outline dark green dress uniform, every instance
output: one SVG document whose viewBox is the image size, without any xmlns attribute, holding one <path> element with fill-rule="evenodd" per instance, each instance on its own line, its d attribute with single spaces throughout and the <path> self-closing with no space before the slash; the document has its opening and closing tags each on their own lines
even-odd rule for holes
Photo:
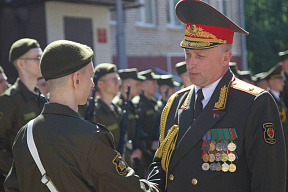
<svg viewBox="0 0 288 192">
<path fill-rule="evenodd" d="M 148 180 L 156 183 L 162 192 L 183 191 L 190 191 L 205 192 L 209 191 L 234 192 L 252 192 L 285 191 L 285 185 L 286 169 L 285 146 L 283 131 L 275 102 L 269 93 L 255 86 L 234 78 L 234 76 L 229 69 L 220 81 L 206 106 L 195 121 L 192 120 L 195 97 L 194 86 L 191 86 L 174 94 L 169 100 L 162 114 L 160 137 L 160 146 L 155 155 L 155 157 Z M 225 149 L 220 146 L 218 151 L 209 144 L 207 149 L 203 143 L 234 143 L 236 147 Z M 219 153 L 222 155 L 218 161 L 212 158 L 205 159 L 203 154 Z M 223 153 L 234 153 L 230 161 L 223 159 Z M 215 169 L 214 163 L 220 165 L 220 169 Z M 235 165 L 230 168 L 231 163 Z M 228 166 L 224 165 L 225 161 Z"/>
<path fill-rule="evenodd" d="M 14 141 L 16 135 L 20 128 L 24 125 L 30 120 L 34 118 L 39 115 L 43 107 L 44 102 L 40 96 L 33 93 L 27 89 L 20 79 L 17 79 L 13 86 L 7 89 L 0 97 L 0 159 L 0 166 L 2 174 L 7 174 L 12 164 L 12 145 Z"/>
<path fill-rule="evenodd" d="M 140 190 L 139 178 L 135 175 L 133 170 L 127 166 L 115 149 L 113 145 L 113 137 L 109 131 L 102 126 L 85 121 L 80 115 L 68 107 L 60 104 L 53 103 L 45 105 L 43 112 L 36 119 L 33 126 L 33 135 L 41 161 L 47 173 L 52 180 L 59 191 L 80 192 L 84 192 L 99 191 L 103 192 L 120 191 L 128 191 L 135 192 Z M 27 126 L 24 126 L 19 132 L 16 140 L 13 146 L 13 155 L 16 157 L 9 177 L 5 183 L 5 188 L 7 192 L 18 191 L 24 192 L 41 191 L 49 191 L 47 187 L 40 182 L 41 175 L 27 147 Z"/>
<path fill-rule="evenodd" d="M 120 138 L 121 131 L 120 133 L 120 125 L 122 117 L 122 111 L 120 107 L 114 104 L 112 104 L 114 108 L 114 110 L 113 110 L 105 103 L 99 98 L 100 97 L 96 98 L 94 113 L 94 122 L 96 122 L 103 125 L 110 131 L 111 131 L 114 137 L 115 145 L 115 147 L 118 151 L 119 146 Z"/>
</svg>

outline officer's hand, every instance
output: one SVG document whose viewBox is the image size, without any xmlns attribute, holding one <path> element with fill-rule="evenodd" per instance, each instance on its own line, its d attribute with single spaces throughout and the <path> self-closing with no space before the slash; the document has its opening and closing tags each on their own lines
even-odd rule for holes
<svg viewBox="0 0 288 192">
<path fill-rule="evenodd" d="M 152 144 L 151 149 L 152 151 L 156 151 L 159 146 L 159 142 L 157 141 L 153 141 Z"/>
<path fill-rule="evenodd" d="M 130 157 L 131 159 L 135 159 L 136 158 L 140 160 L 142 157 L 142 153 L 140 149 L 137 149 L 133 150 L 133 151 Z"/>
</svg>

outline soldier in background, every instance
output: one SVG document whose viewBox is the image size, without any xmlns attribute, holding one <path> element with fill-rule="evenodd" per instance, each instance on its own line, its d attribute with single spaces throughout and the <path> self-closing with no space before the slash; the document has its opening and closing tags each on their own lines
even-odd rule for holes
<svg viewBox="0 0 288 192">
<path fill-rule="evenodd" d="M 9 84 L 7 80 L 7 76 L 5 74 L 4 70 L 0 65 L 0 95 L 8 88 Z"/>
<path fill-rule="evenodd" d="M 251 71 L 237 71 L 238 73 L 239 79 L 243 80 L 244 81 L 253 85 L 255 84 L 255 79 L 251 73 Z"/>
<path fill-rule="evenodd" d="M 42 51 L 38 42 L 34 39 L 24 38 L 13 43 L 10 49 L 9 56 L 9 61 L 14 65 L 18 72 L 19 76 L 15 83 L 4 92 L 0 97 L 0 169 L 2 175 L 6 175 L 11 167 L 13 158 L 12 157 L 12 145 L 19 129 L 29 121 L 39 115 L 43 107 L 44 103 L 40 96 L 40 91 L 34 87 L 36 87 L 37 79 L 42 76 L 41 73 L 39 64 Z"/>
<path fill-rule="evenodd" d="M 231 70 L 237 79 L 238 78 L 239 78 L 238 72 L 238 70 L 239 72 L 238 67 L 236 62 L 229 62 L 229 66 Z"/>
<path fill-rule="evenodd" d="M 94 122 L 105 125 L 108 130 L 111 131 L 114 137 L 116 150 L 119 150 L 120 134 L 120 125 L 122 117 L 122 111 L 120 107 L 112 102 L 113 98 L 118 94 L 120 83 L 120 78 L 117 72 L 117 68 L 115 64 L 105 63 L 100 63 L 95 68 L 95 75 L 98 70 L 99 72 L 99 79 L 97 83 L 97 96 L 95 97 Z"/>
<path fill-rule="evenodd" d="M 287 80 L 288 76 L 288 50 L 281 52 L 278 53 L 278 54 L 280 58 L 281 62 L 280 61 L 280 65 L 282 65 L 286 79 L 285 81 L 285 85 L 282 92 L 281 93 L 282 96 L 285 104 L 287 109 L 288 107 L 288 78 Z"/>
<path fill-rule="evenodd" d="M 262 72 L 260 73 L 254 75 L 254 76 L 256 80 L 255 83 L 255 85 L 263 89 L 267 90 L 267 89 L 269 86 L 268 81 L 266 77 L 267 72 Z"/>
<path fill-rule="evenodd" d="M 143 76 L 147 79 L 141 83 L 141 88 L 144 92 L 144 95 L 142 101 L 143 102 L 142 106 L 143 106 L 142 110 L 143 118 L 142 125 L 141 127 L 144 134 L 145 146 L 145 151 L 143 155 L 145 159 L 145 171 L 147 171 L 148 167 L 152 161 L 153 159 L 154 153 L 158 146 L 159 133 L 160 115 L 160 105 L 158 105 L 157 101 L 153 96 L 156 94 L 158 86 L 157 84 L 157 80 L 159 77 L 150 69 L 137 73 L 142 76 Z M 136 105 L 138 105 L 140 100 L 140 96 L 137 96 L 132 99 L 132 102 Z"/>
<path fill-rule="evenodd" d="M 182 84 L 184 84 L 180 87 L 183 88 L 187 87 L 191 85 L 192 85 L 191 81 L 190 81 L 186 67 L 186 61 L 181 62 L 177 63 L 175 67 L 176 67 L 177 73 L 181 79 L 182 80 Z"/>
<path fill-rule="evenodd" d="M 129 156 L 125 158 L 127 163 L 131 166 L 133 165 L 133 159 L 138 159 L 138 167 L 133 167 L 136 173 L 140 178 L 144 178 L 144 162 L 142 156 L 144 150 L 145 152 L 145 145 L 142 140 L 135 141 L 135 137 L 137 126 L 137 120 L 138 116 L 137 111 L 137 106 L 132 103 L 131 99 L 140 94 L 140 86 L 141 82 L 145 80 L 145 77 L 137 75 L 138 71 L 135 67 L 131 69 L 121 69 L 117 71 L 121 79 L 121 83 L 120 90 L 116 97 L 114 98 L 112 102 L 117 105 L 123 110 L 125 109 L 125 99 L 128 103 L 127 110 L 128 116 L 128 120 L 126 129 L 127 133 L 127 149 L 129 152 Z M 130 91 L 129 98 L 127 98 L 127 93 L 125 93 L 130 85 Z M 135 142 L 139 142 L 139 148 L 133 148 Z M 140 137 L 141 139 L 141 134 Z"/>
</svg>

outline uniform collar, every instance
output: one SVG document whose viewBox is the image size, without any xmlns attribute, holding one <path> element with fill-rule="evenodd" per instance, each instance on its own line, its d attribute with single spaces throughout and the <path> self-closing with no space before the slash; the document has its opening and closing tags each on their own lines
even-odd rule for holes
<svg viewBox="0 0 288 192">
<path fill-rule="evenodd" d="M 83 119 L 83 117 L 82 117 L 76 112 L 69 107 L 68 106 L 57 103 L 46 103 L 44 106 L 42 113 L 45 114 L 57 114 L 62 115 L 69 116 L 81 119 Z"/>
<path fill-rule="evenodd" d="M 36 98 L 37 100 L 37 95 L 29 90 L 28 89 L 24 84 L 18 77 L 15 83 L 15 89 L 21 91 L 22 94 L 26 100 L 28 100 L 32 98 Z"/>
<path fill-rule="evenodd" d="M 271 89 L 269 89 L 269 91 L 279 102 L 280 100 L 280 93 L 275 91 Z"/>
</svg>

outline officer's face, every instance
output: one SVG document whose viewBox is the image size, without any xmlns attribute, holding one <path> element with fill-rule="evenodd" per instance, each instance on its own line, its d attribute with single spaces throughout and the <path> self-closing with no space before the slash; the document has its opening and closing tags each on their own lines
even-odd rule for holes
<svg viewBox="0 0 288 192">
<path fill-rule="evenodd" d="M 6 75 L 4 73 L 0 73 L 0 95 L 8 88 L 8 84 Z"/>
<path fill-rule="evenodd" d="M 42 76 L 41 74 L 40 65 L 40 57 L 42 56 L 42 52 L 41 48 L 32 48 L 20 58 L 24 63 L 23 64 L 23 69 L 29 76 L 37 79 L 38 78 Z"/>
<path fill-rule="evenodd" d="M 185 49 L 185 56 L 187 67 L 187 71 L 191 82 L 196 85 L 202 87 L 208 86 L 217 80 L 224 75 L 227 71 L 229 67 L 229 62 L 232 56 L 232 55 L 231 51 L 227 51 L 225 45 L 220 45 L 220 46 L 213 48 L 201 50 Z"/>
</svg>

